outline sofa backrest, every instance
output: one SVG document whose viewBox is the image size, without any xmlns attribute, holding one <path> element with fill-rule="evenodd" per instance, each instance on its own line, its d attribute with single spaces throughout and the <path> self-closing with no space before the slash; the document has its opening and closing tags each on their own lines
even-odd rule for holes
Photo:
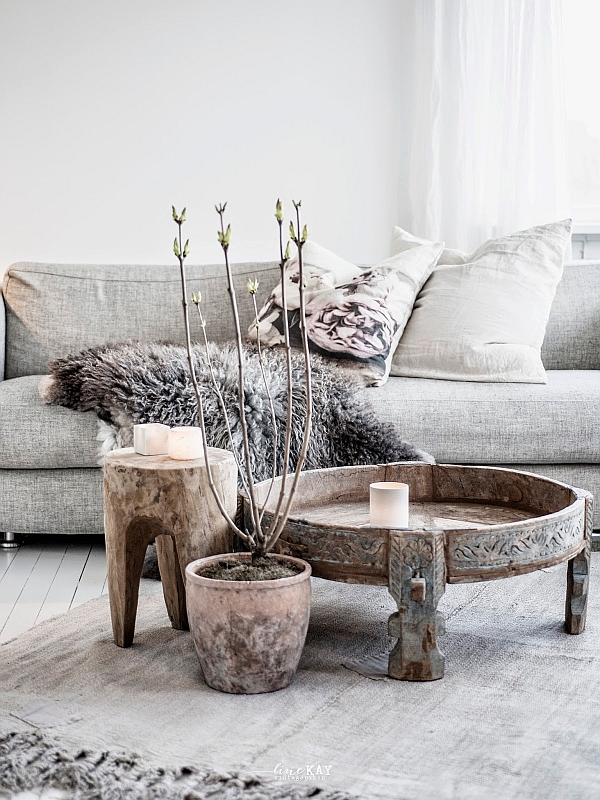
<svg viewBox="0 0 600 800">
<path fill-rule="evenodd" d="M 6 379 L 32 374 L 44 374 L 49 360 L 98 344 L 127 339 L 165 340 L 184 342 L 180 280 L 178 266 L 113 266 L 18 263 L 11 266 L 5 274 L 2 288 L 6 309 L 6 336 L 5 375 Z M 189 292 L 201 290 L 203 312 L 207 322 L 207 336 L 214 341 L 233 339 L 233 324 L 224 266 L 191 266 L 187 267 Z M 260 285 L 257 299 L 260 304 L 278 280 L 279 269 L 276 263 L 248 263 L 234 265 L 235 283 L 244 333 L 253 319 L 252 304 L 246 289 L 247 278 L 258 278 Z M 190 306 L 192 340 L 201 341 L 201 330 L 196 309 Z"/>
<path fill-rule="evenodd" d="M 578 260 L 565 265 L 563 277 L 557 289 L 550 316 L 542 349 L 542 360 L 546 369 L 575 369 L 579 370 L 600 369 L 600 261 L 590 261 Z"/>
<path fill-rule="evenodd" d="M 3 288 L 6 310 L 5 378 L 44 373 L 49 360 L 101 343 L 131 338 L 183 342 L 183 332 L 179 273 L 177 266 L 131 266 L 61 265 L 18 263 L 10 267 L 4 277 Z M 579 261 L 567 265 L 553 305 L 542 352 L 543 363 L 549 369 L 600 369 L 600 262 Z M 221 342 L 233 338 L 233 325 L 223 265 L 193 266 L 187 267 L 189 291 L 202 291 L 202 305 L 210 340 Z M 260 306 L 279 278 L 277 263 L 242 263 L 233 266 L 243 331 L 247 329 L 253 317 L 251 301 L 246 290 L 247 278 L 258 278 L 260 285 L 257 299 Z M 192 339 L 202 340 L 198 316 L 191 307 Z"/>
</svg>

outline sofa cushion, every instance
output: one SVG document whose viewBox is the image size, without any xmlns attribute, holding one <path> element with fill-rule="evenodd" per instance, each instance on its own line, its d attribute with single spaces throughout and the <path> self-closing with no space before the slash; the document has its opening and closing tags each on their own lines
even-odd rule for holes
<svg viewBox="0 0 600 800">
<path fill-rule="evenodd" d="M 17 378 L 0 382 L 0 469 L 41 469 L 98 467 L 99 444 L 96 439 L 98 432 L 98 418 L 94 412 L 83 413 L 57 406 L 49 406 L 42 401 L 38 389 L 41 375 Z"/>
<path fill-rule="evenodd" d="M 600 369 L 600 262 L 580 260 L 565 265 L 562 279 L 557 288 L 541 352 L 544 365 L 547 370 L 573 369 L 578 370 Z"/>
<path fill-rule="evenodd" d="M 103 533 L 103 471 L 97 469 L 47 469 L 5 470 L 0 473 L 2 490 L 0 494 L 0 530 L 9 531 L 19 534 L 42 534 L 97 535 Z"/>
<path fill-rule="evenodd" d="M 439 462 L 475 464 L 555 463 L 600 463 L 600 370 L 584 371 L 548 371 L 548 384 L 493 384 L 393 377 L 382 387 L 365 389 L 379 416 L 396 426 L 404 438 L 434 455 Z"/>
<path fill-rule="evenodd" d="M 436 267 L 416 299 L 412 314 L 393 357 L 391 375 L 396 376 L 483 382 L 547 383 L 541 356 L 541 349 L 556 289 L 562 275 L 565 249 L 570 239 L 572 220 L 565 220 L 535 227 L 485 242 L 461 264 Z"/>
<path fill-rule="evenodd" d="M 415 244 L 367 270 L 345 260 L 310 239 L 304 245 L 302 252 L 307 337 L 311 350 L 330 358 L 341 358 L 367 386 L 380 386 L 387 380 L 393 355 L 411 313 L 416 296 L 431 274 L 443 247 L 443 243 Z M 301 346 L 300 305 L 300 267 L 297 254 L 286 263 L 284 285 L 280 279 L 260 311 L 248 330 L 248 339 L 272 346 L 284 343 L 283 285 L 286 293 L 286 303 L 290 340 L 293 346 Z"/>
<path fill-rule="evenodd" d="M 392 377 L 383 387 L 363 389 L 379 417 L 395 425 L 404 438 L 432 453 L 440 462 L 506 464 L 600 464 L 600 371 L 548 371 L 548 384 L 486 384 Z M 0 381 L 0 469 L 96 468 L 99 448 L 97 418 L 93 412 L 84 413 L 42 403 L 38 389 L 40 375 Z"/>
<path fill-rule="evenodd" d="M 49 360 L 98 344 L 128 339 L 184 341 L 179 270 L 176 264 L 165 266 L 65 265 L 19 263 L 11 266 L 5 275 L 2 289 L 6 305 L 6 378 L 44 373 Z M 223 266 L 191 266 L 187 267 L 189 291 L 201 289 L 203 297 L 203 308 L 209 339 L 220 342 L 233 338 L 232 316 Z M 249 277 L 260 279 L 260 297 L 276 282 L 279 273 L 277 265 L 270 263 L 248 263 L 233 266 L 244 332 L 252 319 L 252 303 L 245 286 Z M 191 317 L 193 339 L 202 341 L 198 315 L 194 313 Z"/>
</svg>

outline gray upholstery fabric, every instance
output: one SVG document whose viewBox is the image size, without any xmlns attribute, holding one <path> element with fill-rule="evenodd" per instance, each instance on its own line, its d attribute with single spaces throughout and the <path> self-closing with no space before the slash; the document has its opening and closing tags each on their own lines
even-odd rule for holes
<svg viewBox="0 0 600 800">
<path fill-rule="evenodd" d="M 547 370 L 577 370 L 600 369 L 600 261 L 576 261 L 565 266 L 563 277 L 557 289 L 542 349 L 542 360 Z"/>
<path fill-rule="evenodd" d="M 403 437 L 429 452 L 440 462 L 475 464 L 507 464 L 522 463 L 557 464 L 600 463 L 600 371 L 567 371 L 548 371 L 548 384 L 495 384 L 392 377 L 383 387 L 364 389 L 381 419 L 397 426 Z"/>
<path fill-rule="evenodd" d="M 168 266 L 88 266 L 19 263 L 10 267 L 4 277 L 3 290 L 7 308 L 6 378 L 45 373 L 48 360 L 100 343 L 129 339 L 183 341 L 183 329 L 179 272 L 176 264 Z M 189 291 L 201 289 L 208 336 L 213 341 L 225 341 L 232 338 L 233 325 L 223 266 L 189 266 Z M 279 278 L 277 264 L 239 264 L 234 267 L 243 331 L 252 321 L 251 301 L 246 289 L 247 278 L 256 276 L 260 281 L 259 306 Z M 192 314 L 193 339 L 200 340 L 201 334 L 197 314 Z"/>
<path fill-rule="evenodd" d="M 4 380 L 5 360 L 5 336 L 6 332 L 5 325 L 5 306 L 2 294 L 0 292 L 0 381 Z"/>
<path fill-rule="evenodd" d="M 103 498 L 102 491 L 103 473 L 101 469 L 91 469 L 15 470 L 0 470 L 0 531 L 11 531 L 16 533 L 73 534 L 103 534 Z"/>
<path fill-rule="evenodd" d="M 99 445 L 96 439 L 98 431 L 98 418 L 94 412 L 83 413 L 57 406 L 49 406 L 42 402 L 38 390 L 41 375 L 16 378 L 0 382 L 0 469 L 25 469 L 92 468 L 97 466 Z"/>
</svg>

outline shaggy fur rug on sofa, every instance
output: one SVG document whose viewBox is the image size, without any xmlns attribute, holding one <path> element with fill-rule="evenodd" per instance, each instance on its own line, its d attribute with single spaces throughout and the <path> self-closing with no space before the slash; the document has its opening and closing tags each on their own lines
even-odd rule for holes
<svg viewBox="0 0 600 800">
<path fill-rule="evenodd" d="M 198 424 L 196 403 L 189 376 L 185 348 L 167 343 L 123 342 L 94 347 L 49 363 L 50 379 L 41 387 L 44 401 L 81 411 L 93 410 L 108 427 L 105 432 L 103 452 L 133 444 L 133 424 L 154 422 L 175 426 L 189 426 Z M 380 421 L 358 385 L 346 370 L 335 367 L 321 357 L 312 356 L 313 419 L 310 444 L 304 468 L 313 469 L 326 467 L 407 461 L 435 461 L 431 456 L 403 440 L 392 426 Z M 274 432 L 267 393 L 257 350 L 249 345 L 244 349 L 245 385 L 245 407 L 253 472 L 256 480 L 265 480 L 271 476 Z M 211 357 L 216 381 L 222 394 L 228 414 L 235 448 L 241 457 L 242 437 L 238 403 L 238 358 L 236 348 L 230 344 L 222 346 L 211 345 Z M 204 406 L 208 441 L 211 446 L 231 449 L 227 429 L 212 382 L 205 347 L 196 345 L 194 349 L 196 373 Z M 282 349 L 263 350 L 265 372 L 276 415 L 278 435 L 278 470 L 282 468 L 287 400 L 285 357 Z M 295 467 L 301 445 L 304 426 L 306 390 L 302 355 L 293 353 L 293 418 L 291 468 Z"/>
</svg>

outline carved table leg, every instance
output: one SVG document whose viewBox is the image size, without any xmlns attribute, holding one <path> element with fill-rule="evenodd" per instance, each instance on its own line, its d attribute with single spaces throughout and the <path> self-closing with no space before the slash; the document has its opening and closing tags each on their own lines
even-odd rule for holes
<svg viewBox="0 0 600 800">
<path fill-rule="evenodd" d="M 388 625 L 390 635 L 397 637 L 398 641 L 389 658 L 388 675 L 397 679 L 418 681 L 435 680 L 443 677 L 445 659 L 437 645 L 437 636 L 444 634 L 444 617 L 436 608 L 445 588 L 444 534 L 436 532 L 421 532 L 417 533 L 390 531 L 389 589 L 398 605 L 398 612 L 390 616 Z"/>
<path fill-rule="evenodd" d="M 568 633 L 575 634 L 583 633 L 585 628 L 589 582 L 591 543 L 593 520 L 593 497 L 590 493 L 585 495 L 585 544 L 582 550 L 572 559 L 568 561 L 567 576 L 567 586 L 565 610 L 565 629 Z"/>
<path fill-rule="evenodd" d="M 164 597 L 172 627 L 179 630 L 189 630 L 189 626 L 186 607 L 185 584 L 180 565 L 176 541 L 169 535 L 156 536 L 156 546 Z"/>
</svg>

